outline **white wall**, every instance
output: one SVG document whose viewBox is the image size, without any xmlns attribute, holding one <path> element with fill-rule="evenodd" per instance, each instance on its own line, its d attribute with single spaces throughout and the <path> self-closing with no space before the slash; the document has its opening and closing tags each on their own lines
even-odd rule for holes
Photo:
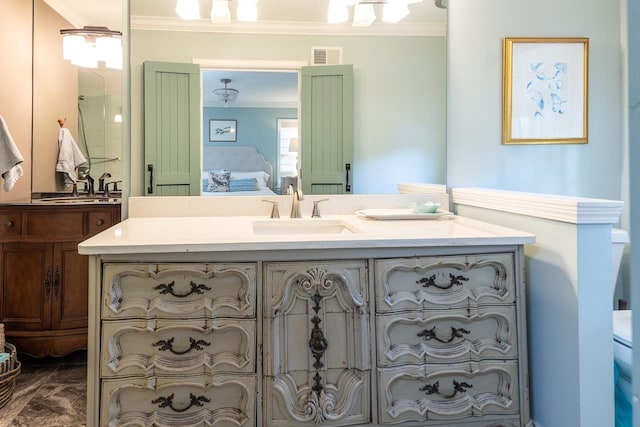
<svg viewBox="0 0 640 427">
<path fill-rule="evenodd" d="M 447 185 L 451 187 L 470 186 L 609 199 L 621 199 L 620 172 L 623 160 L 621 55 L 619 1 L 565 0 L 514 1 L 510 0 L 450 0 L 448 10 Z M 502 104 L 502 38 L 518 36 L 563 37 L 588 37 L 590 41 L 589 82 L 589 144 L 553 145 L 501 145 Z"/>
</svg>

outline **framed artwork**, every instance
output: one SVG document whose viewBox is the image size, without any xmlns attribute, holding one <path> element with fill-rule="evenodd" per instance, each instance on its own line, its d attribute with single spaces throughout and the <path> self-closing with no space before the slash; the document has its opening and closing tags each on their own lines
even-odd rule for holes
<svg viewBox="0 0 640 427">
<path fill-rule="evenodd" d="M 589 38 L 505 38 L 503 45 L 503 144 L 553 144 L 588 143 L 588 58 Z"/>
<path fill-rule="evenodd" d="M 210 124 L 209 141 L 214 142 L 237 142 L 237 120 L 226 120 L 210 119 Z"/>
</svg>

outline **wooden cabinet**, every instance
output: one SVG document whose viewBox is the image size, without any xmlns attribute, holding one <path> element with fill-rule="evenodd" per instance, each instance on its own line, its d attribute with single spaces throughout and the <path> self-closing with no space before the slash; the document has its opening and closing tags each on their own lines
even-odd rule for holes
<svg viewBox="0 0 640 427">
<path fill-rule="evenodd" d="M 88 408 L 90 425 L 115 427 L 120 425 L 284 427 L 360 425 L 370 427 L 394 426 L 519 427 L 530 426 L 522 247 L 518 246 L 497 247 L 391 248 L 363 258 L 361 249 L 343 251 L 340 261 L 329 258 L 331 251 L 318 250 L 295 254 L 280 251 L 224 253 L 119 254 L 92 257 L 90 278 L 95 281 L 90 298 L 95 325 L 90 338 Z"/>
<path fill-rule="evenodd" d="M 0 322 L 5 324 L 7 340 L 16 345 L 18 352 L 38 357 L 65 355 L 75 350 L 87 348 L 88 257 L 78 254 L 77 247 L 79 242 L 117 223 L 120 218 L 120 205 L 60 207 L 21 205 L 17 206 L 0 206 Z"/>
</svg>

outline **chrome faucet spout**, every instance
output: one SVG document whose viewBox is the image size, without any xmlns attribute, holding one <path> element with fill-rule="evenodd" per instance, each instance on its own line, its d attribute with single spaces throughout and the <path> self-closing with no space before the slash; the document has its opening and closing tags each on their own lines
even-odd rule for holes
<svg viewBox="0 0 640 427">
<path fill-rule="evenodd" d="M 291 209 L 290 218 L 302 218 L 299 202 L 303 199 L 303 192 L 299 189 L 294 189 L 292 184 L 288 189 L 288 194 L 292 195 L 292 204 Z"/>
</svg>

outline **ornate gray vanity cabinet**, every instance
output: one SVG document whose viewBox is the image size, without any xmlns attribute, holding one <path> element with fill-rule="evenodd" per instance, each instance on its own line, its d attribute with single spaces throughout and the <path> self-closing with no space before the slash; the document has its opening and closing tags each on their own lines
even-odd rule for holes
<svg viewBox="0 0 640 427">
<path fill-rule="evenodd" d="M 333 426 L 525 426 L 530 424 L 522 244 L 533 242 L 533 236 L 495 226 L 480 239 L 473 230 L 482 224 L 459 217 L 450 222 L 446 238 L 429 238 L 430 230 L 417 231 L 380 224 L 359 224 L 360 236 L 305 236 L 305 240 L 273 236 L 243 236 L 241 219 L 232 223 L 222 218 L 199 219 L 218 235 L 208 243 L 189 242 L 189 232 L 161 234 L 161 230 L 177 229 L 176 219 L 127 222 L 81 244 L 81 252 L 91 254 L 91 269 L 88 425 L 192 426 L 199 425 L 268 427 Z"/>
</svg>

